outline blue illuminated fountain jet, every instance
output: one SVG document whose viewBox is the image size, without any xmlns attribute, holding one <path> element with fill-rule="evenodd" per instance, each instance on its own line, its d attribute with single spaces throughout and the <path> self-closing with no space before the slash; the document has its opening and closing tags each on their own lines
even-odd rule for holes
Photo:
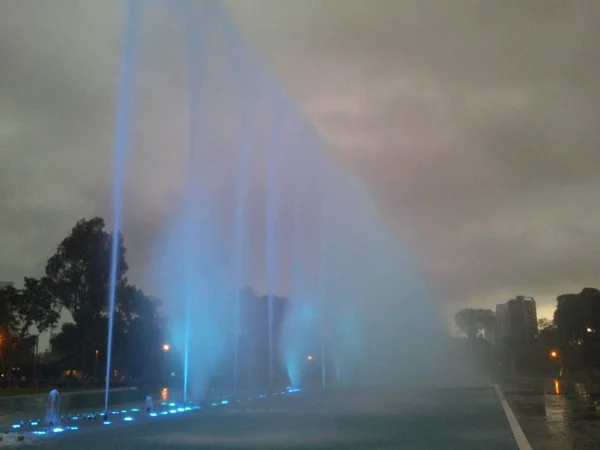
<svg viewBox="0 0 600 450">
<path fill-rule="evenodd" d="M 255 379 L 256 388 L 288 382 L 295 386 L 400 383 L 425 381 L 449 361 L 440 344 L 440 318 L 413 267 L 409 247 L 400 246 L 361 180 L 334 157 L 313 126 L 286 95 L 266 65 L 249 50 L 223 6 L 218 1 L 200 2 L 190 0 L 143 2 L 130 1 L 121 79 L 115 159 L 115 232 L 119 231 L 123 197 L 135 198 L 135 187 L 127 186 L 126 153 L 139 162 L 134 169 L 147 177 L 148 186 L 163 203 L 165 213 L 148 270 L 151 288 L 165 303 L 171 326 L 173 349 L 181 353 L 181 369 L 175 371 L 183 385 L 184 397 L 202 398 L 210 387 L 219 386 L 232 392 L 251 388 L 246 380 Z M 266 296 L 247 296 L 246 285 Z M 114 285 L 110 305 L 114 305 Z"/>
</svg>

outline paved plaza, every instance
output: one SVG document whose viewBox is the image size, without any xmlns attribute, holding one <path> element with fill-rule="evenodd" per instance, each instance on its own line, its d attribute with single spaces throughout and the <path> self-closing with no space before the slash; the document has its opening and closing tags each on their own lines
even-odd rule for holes
<svg viewBox="0 0 600 450">
<path fill-rule="evenodd" d="M 504 389 L 505 395 L 533 449 L 538 450 L 593 450 L 600 449 L 600 425 L 597 405 L 598 393 L 582 384 L 568 383 L 556 380 L 543 380 L 532 382 L 508 383 Z"/>
<path fill-rule="evenodd" d="M 304 392 L 229 405 L 225 407 L 206 408 L 200 411 L 177 415 L 140 420 L 135 424 L 119 424 L 115 427 L 93 428 L 77 433 L 65 434 L 47 442 L 47 448 L 81 448 L 85 446 L 86 450 L 113 448 L 128 449 L 260 449 L 291 448 L 304 449 L 441 449 L 517 449 L 510 427 L 496 393 L 492 387 L 471 389 L 367 390 L 336 390 Z"/>
<path fill-rule="evenodd" d="M 90 450 L 112 447 L 127 449 L 163 449 L 221 448 L 244 449 L 295 448 L 326 449 L 342 448 L 373 449 L 517 449 L 508 417 L 493 387 L 476 388 L 375 390 L 371 389 L 346 389 L 318 390 L 234 401 L 211 400 L 215 405 L 182 413 L 150 416 L 143 411 L 142 402 L 129 412 L 138 411 L 131 422 L 124 421 L 125 414 L 111 418 L 111 426 L 105 426 L 101 420 L 67 420 L 65 428 L 76 425 L 78 430 L 38 437 L 26 432 L 25 442 L 16 445 L 39 444 L 49 448 L 84 447 Z M 519 426 L 534 450 L 600 449 L 600 424 L 597 404 L 599 393 L 584 385 L 552 380 L 502 382 L 504 396 L 518 422 L 517 435 Z M 2 448 L 15 441 L 18 433 L 3 435 Z M 164 403 L 162 409 L 173 410 L 172 403 Z"/>
</svg>

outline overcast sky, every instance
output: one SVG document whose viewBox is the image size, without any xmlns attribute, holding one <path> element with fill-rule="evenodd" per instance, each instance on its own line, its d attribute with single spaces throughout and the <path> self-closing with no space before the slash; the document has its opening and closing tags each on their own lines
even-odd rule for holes
<svg viewBox="0 0 600 450">
<path fill-rule="evenodd" d="M 556 295 L 590 286 L 600 287 L 600 208 L 600 26 L 600 4 L 595 0 L 562 1 L 390 0 L 233 0 L 223 2 L 251 48 L 273 69 L 287 93 L 319 131 L 338 159 L 358 171 L 401 239 L 410 243 L 419 268 L 451 311 L 467 305 L 490 307 L 519 294 L 537 297 L 540 317 L 551 317 Z M 18 281 L 24 276 L 40 276 L 48 258 L 78 218 L 96 215 L 110 218 L 110 174 L 116 107 L 116 91 L 124 17 L 124 1 L 0 0 L 0 280 Z M 127 182 L 136 185 L 135 208 L 128 209 L 123 226 L 133 282 L 142 283 L 150 248 L 169 197 L 169 180 L 158 180 L 143 170 Z M 149 167 L 169 166 L 169 153 L 154 148 L 140 164 Z"/>
</svg>

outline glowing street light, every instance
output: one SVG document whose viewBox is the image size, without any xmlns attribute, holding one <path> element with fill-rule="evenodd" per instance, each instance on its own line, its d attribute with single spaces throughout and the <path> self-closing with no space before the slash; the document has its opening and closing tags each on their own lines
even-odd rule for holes
<svg viewBox="0 0 600 450">
<path fill-rule="evenodd" d="M 169 344 L 164 344 L 162 348 L 163 348 L 164 354 L 165 355 L 163 365 L 163 379 L 166 384 L 167 382 L 167 376 L 168 360 L 167 362 L 168 357 L 168 353 L 170 349 L 171 348 Z"/>
<path fill-rule="evenodd" d="M 313 359 L 313 356 L 311 355 L 310 354 L 307 358 L 309 361 Z"/>
<path fill-rule="evenodd" d="M 98 378 L 97 377 L 98 361 L 99 351 L 97 348 L 95 351 L 94 369 L 94 378 Z"/>
<path fill-rule="evenodd" d="M 558 355 L 557 351 L 553 350 L 550 352 L 550 356 L 553 358 L 557 358 L 558 356 Z"/>
</svg>

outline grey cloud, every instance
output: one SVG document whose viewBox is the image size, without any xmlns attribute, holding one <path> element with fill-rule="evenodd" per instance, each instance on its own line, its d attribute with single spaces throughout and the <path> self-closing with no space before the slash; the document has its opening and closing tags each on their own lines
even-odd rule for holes
<svg viewBox="0 0 600 450">
<path fill-rule="evenodd" d="M 595 173 L 600 162 L 597 133 L 600 116 L 600 32 L 597 27 L 598 11 L 596 1 L 561 2 L 463 1 L 344 1 L 266 2 L 224 2 L 252 50 L 273 66 L 287 92 L 324 136 L 339 161 L 359 171 L 382 209 L 450 309 L 462 303 L 503 301 L 517 291 L 535 296 L 599 283 L 592 269 L 600 263 L 597 202 L 600 180 Z M 110 221 L 112 152 L 124 8 L 122 2 L 54 2 L 52 6 L 29 2 L 2 2 L 0 13 L 0 278 L 14 279 L 40 273 L 46 257 L 78 218 L 98 213 Z M 129 162 L 126 204 L 135 206 L 123 225 L 134 281 L 140 282 L 162 220 L 178 201 L 184 160 L 165 149 L 175 145 L 182 129 L 180 112 L 185 101 L 184 77 L 175 71 L 164 70 L 177 55 L 159 36 L 165 36 L 174 24 L 146 16 L 144 34 L 151 62 L 138 66 L 139 92 L 155 91 L 136 107 L 144 119 L 135 133 L 136 149 Z M 168 112 L 158 115 L 158 105 Z M 161 32 L 148 33 L 155 25 Z"/>
</svg>

